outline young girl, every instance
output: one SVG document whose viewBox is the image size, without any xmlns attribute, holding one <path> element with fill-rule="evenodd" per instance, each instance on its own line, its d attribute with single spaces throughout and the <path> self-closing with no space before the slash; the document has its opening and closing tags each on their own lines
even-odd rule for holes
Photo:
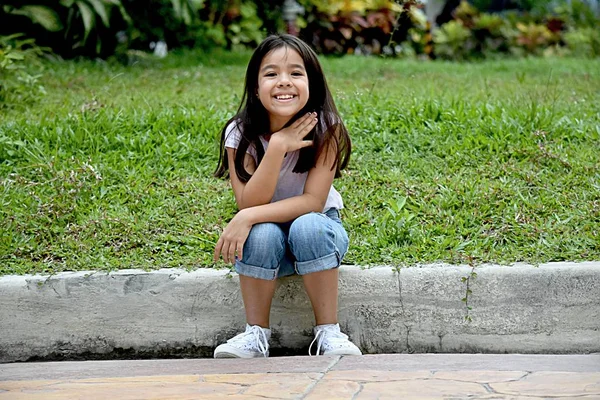
<svg viewBox="0 0 600 400">
<path fill-rule="evenodd" d="M 337 318 L 338 268 L 348 248 L 348 237 L 341 223 L 339 211 L 343 206 L 342 198 L 331 184 L 348 162 L 351 146 L 349 135 L 339 116 L 316 54 L 304 42 L 291 35 L 273 35 L 264 40 L 253 53 L 247 68 L 244 95 L 237 113 L 222 130 L 219 164 L 215 175 L 219 177 L 229 175 L 239 211 L 225 228 L 215 248 L 214 258 L 233 263 L 239 275 L 247 322 L 246 330 L 215 349 L 215 358 L 268 356 L 270 334 L 269 321 L 271 303 L 276 287 L 276 278 L 297 273 L 301 276 L 313 308 L 316 324 L 312 345 L 317 342 L 316 354 L 339 355 L 361 355 L 360 351 L 340 330 Z"/>
</svg>

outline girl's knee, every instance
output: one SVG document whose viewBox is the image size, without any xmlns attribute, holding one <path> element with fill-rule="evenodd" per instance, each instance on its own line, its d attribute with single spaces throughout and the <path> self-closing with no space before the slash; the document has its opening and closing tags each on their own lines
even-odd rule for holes
<svg viewBox="0 0 600 400">
<path fill-rule="evenodd" d="M 295 266 L 296 272 L 300 275 L 304 275 L 331 269 L 339 267 L 344 254 L 347 248 L 347 237 L 341 224 L 332 220 L 323 214 L 316 213 L 312 213 L 300 217 L 296 219 L 290 228 L 289 237 L 289 243 L 290 249 L 296 259 Z"/>
<path fill-rule="evenodd" d="M 284 234 L 280 227 L 272 223 L 262 223 L 253 226 L 244 245 L 243 258 L 236 262 L 236 271 L 240 274 L 262 279 L 272 279 L 271 275 L 276 274 L 280 264 L 281 260 L 284 256 L 286 247 Z"/>
<path fill-rule="evenodd" d="M 253 226 L 244 245 L 244 259 L 246 259 L 246 255 L 251 256 L 265 257 L 266 255 L 273 254 L 277 256 L 279 255 L 283 255 L 285 251 L 285 236 L 280 227 L 273 223 L 261 223 Z"/>
<path fill-rule="evenodd" d="M 330 268 L 338 265 L 348 249 L 348 237 L 346 232 L 340 222 L 333 220 L 324 214 L 318 213 L 310 213 L 297 218 L 291 225 L 288 237 L 288 241 L 290 249 L 297 261 L 297 267 L 308 261 L 318 264 L 322 261 L 328 260 L 325 264 L 333 264 L 328 266 Z"/>
<path fill-rule="evenodd" d="M 245 244 L 251 243 L 252 246 L 272 247 L 271 246 L 281 247 L 285 246 L 285 236 L 279 226 L 274 223 L 261 223 L 252 226 Z"/>
<path fill-rule="evenodd" d="M 289 232 L 289 242 L 291 251 L 295 253 L 295 250 L 321 245 L 325 242 L 333 242 L 335 239 L 335 233 L 331 227 L 331 222 L 324 214 L 312 212 L 299 217 L 291 224 Z"/>
</svg>

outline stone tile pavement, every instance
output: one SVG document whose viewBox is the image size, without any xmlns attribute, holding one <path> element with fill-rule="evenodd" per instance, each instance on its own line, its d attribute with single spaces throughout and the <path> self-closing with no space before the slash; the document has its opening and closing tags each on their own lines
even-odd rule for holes
<svg viewBox="0 0 600 400">
<path fill-rule="evenodd" d="M 582 355 L 403 354 L 354 357 L 275 357 L 267 359 L 241 360 L 224 360 L 202 359 L 97 361 L 0 364 L 0 399 L 109 399 L 113 400 L 146 399 L 394 399 L 600 399 L 600 354 Z"/>
</svg>

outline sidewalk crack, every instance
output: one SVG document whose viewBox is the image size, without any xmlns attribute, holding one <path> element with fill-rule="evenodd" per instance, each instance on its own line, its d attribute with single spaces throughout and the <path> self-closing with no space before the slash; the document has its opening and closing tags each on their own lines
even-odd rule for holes
<svg viewBox="0 0 600 400">
<path fill-rule="evenodd" d="M 489 393 L 496 393 L 494 389 L 488 384 L 490 383 L 481 383 L 481 384 L 485 390 Z"/>
<path fill-rule="evenodd" d="M 316 386 L 326 375 L 342 358 L 342 356 L 338 356 L 333 360 L 332 360 L 323 373 L 321 373 L 319 377 L 311 384 L 307 387 L 303 394 L 300 395 L 299 399 L 305 399 L 312 391 Z"/>
<path fill-rule="evenodd" d="M 351 400 L 353 400 L 357 399 L 357 398 L 363 390 L 364 388 L 364 383 L 360 382 L 356 382 L 359 386 L 359 390 L 352 396 Z"/>
</svg>

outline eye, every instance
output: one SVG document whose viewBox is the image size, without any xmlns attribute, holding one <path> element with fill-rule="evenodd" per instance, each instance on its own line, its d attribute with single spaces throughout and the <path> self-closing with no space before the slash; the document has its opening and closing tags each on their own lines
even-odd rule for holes
<svg viewBox="0 0 600 400">
<path fill-rule="evenodd" d="M 272 77 L 276 76 L 276 73 L 272 72 L 269 72 L 264 75 L 267 77 Z"/>
<path fill-rule="evenodd" d="M 293 74 L 291 75 L 296 76 L 303 76 L 304 74 L 302 72 L 296 71 L 291 73 Z"/>
</svg>

